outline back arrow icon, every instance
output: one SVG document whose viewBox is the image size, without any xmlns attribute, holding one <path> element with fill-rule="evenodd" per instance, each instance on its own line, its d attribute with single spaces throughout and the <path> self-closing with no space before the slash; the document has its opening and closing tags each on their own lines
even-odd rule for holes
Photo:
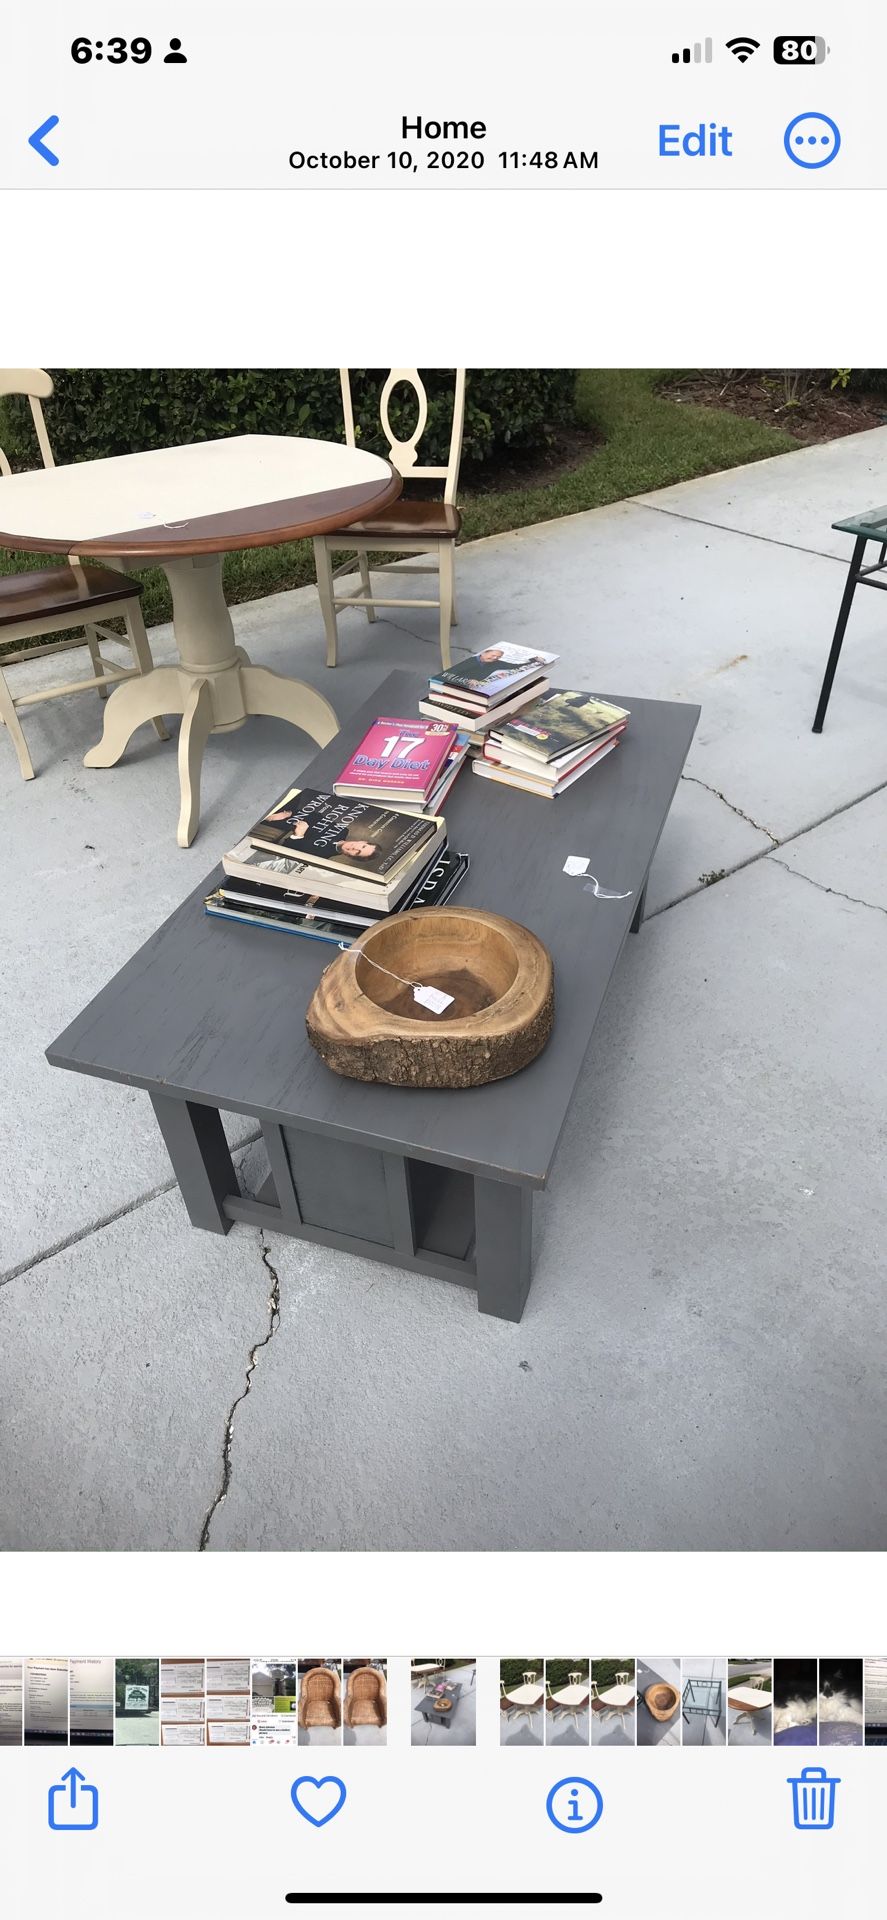
<svg viewBox="0 0 887 1920">
<path fill-rule="evenodd" d="M 59 115 L 51 115 L 29 137 L 28 144 L 49 164 L 54 167 L 59 164 L 58 156 L 44 144 L 44 136 L 52 131 L 59 123 Z"/>
</svg>

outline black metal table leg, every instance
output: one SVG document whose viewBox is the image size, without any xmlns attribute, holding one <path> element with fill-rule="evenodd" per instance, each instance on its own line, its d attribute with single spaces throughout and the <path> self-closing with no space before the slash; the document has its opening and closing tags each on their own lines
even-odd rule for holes
<svg viewBox="0 0 887 1920">
<path fill-rule="evenodd" d="M 223 1201 L 239 1191 L 228 1145 L 219 1111 L 210 1106 L 152 1094 L 152 1104 L 192 1225 L 219 1234 L 228 1233 L 233 1222 L 223 1212 Z"/>
<path fill-rule="evenodd" d="M 856 540 L 838 616 L 812 729 L 815 734 L 822 732 L 830 695 L 853 599 L 861 568 L 867 541 L 865 536 L 859 535 Z"/>
</svg>

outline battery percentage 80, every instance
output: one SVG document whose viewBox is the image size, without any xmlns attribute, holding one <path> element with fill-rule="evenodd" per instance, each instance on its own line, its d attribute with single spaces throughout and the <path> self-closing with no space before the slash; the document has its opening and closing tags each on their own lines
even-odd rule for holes
<svg viewBox="0 0 887 1920">
<path fill-rule="evenodd" d="M 808 35 L 806 36 L 778 36 L 774 42 L 774 59 L 777 64 L 789 66 L 808 66 L 814 64 L 822 64 L 830 50 L 821 35 Z"/>
</svg>

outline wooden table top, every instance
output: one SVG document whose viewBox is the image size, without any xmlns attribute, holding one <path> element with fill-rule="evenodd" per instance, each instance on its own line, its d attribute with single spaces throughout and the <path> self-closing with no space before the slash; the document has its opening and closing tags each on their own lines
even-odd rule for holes
<svg viewBox="0 0 887 1920">
<path fill-rule="evenodd" d="M 636 1698 L 636 1688 L 630 1685 L 622 1684 L 613 1686 L 606 1691 L 599 1694 L 598 1698 L 606 1704 L 618 1707 L 626 1706 Z"/>
<path fill-rule="evenodd" d="M 401 493 L 402 480 L 386 459 L 342 444 L 293 436 L 245 435 L 82 462 L 3 478 L 0 496 L 0 548 L 144 559 L 214 553 L 296 539 L 335 529 L 391 504 Z"/>
<path fill-rule="evenodd" d="M 47 1050 L 52 1064 L 286 1124 L 292 1119 L 322 1136 L 404 1153 L 473 1173 L 544 1187 L 595 1025 L 690 745 L 699 710 L 695 705 L 639 699 L 603 688 L 602 695 L 632 709 L 625 739 L 601 765 L 552 801 L 477 778 L 466 765 L 445 802 L 449 845 L 470 855 L 471 866 L 455 902 L 500 913 L 526 925 L 547 944 L 554 961 L 555 1018 L 551 1040 L 536 1060 L 513 1077 L 472 1089 L 428 1091 L 352 1081 L 330 1072 L 307 1041 L 304 1011 L 335 949 L 310 940 L 213 920 L 203 913 L 204 896 L 224 878 L 216 867 Z M 298 777 L 298 785 L 328 789 L 378 714 L 413 715 L 428 683 L 418 672 L 390 674 Z M 562 870 L 567 855 L 586 856 L 601 885 L 630 897 L 601 900 Z M 631 1063 L 615 1057 L 607 1072 L 631 1072 Z"/>
<path fill-rule="evenodd" d="M 760 1689 L 740 1685 L 728 1690 L 728 1706 L 738 1708 L 744 1711 L 757 1710 L 768 1707 L 772 1704 L 772 1693 L 768 1690 Z"/>
<path fill-rule="evenodd" d="M 520 1705 L 532 1706 L 539 1703 L 543 1697 L 544 1690 L 541 1685 L 526 1683 L 513 1689 L 505 1695 L 506 1701 Z"/>
</svg>

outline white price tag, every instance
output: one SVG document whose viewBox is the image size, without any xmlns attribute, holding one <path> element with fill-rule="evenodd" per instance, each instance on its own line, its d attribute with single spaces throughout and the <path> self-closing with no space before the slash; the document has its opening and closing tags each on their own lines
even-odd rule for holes
<svg viewBox="0 0 887 1920">
<path fill-rule="evenodd" d="M 590 859 L 577 856 L 568 856 L 563 867 L 564 873 L 573 876 L 577 876 L 587 873 Z"/>
<path fill-rule="evenodd" d="M 438 1015 L 444 1012 L 448 1006 L 453 1003 L 453 997 L 432 986 L 417 985 L 413 987 L 414 1000 Z"/>
</svg>

